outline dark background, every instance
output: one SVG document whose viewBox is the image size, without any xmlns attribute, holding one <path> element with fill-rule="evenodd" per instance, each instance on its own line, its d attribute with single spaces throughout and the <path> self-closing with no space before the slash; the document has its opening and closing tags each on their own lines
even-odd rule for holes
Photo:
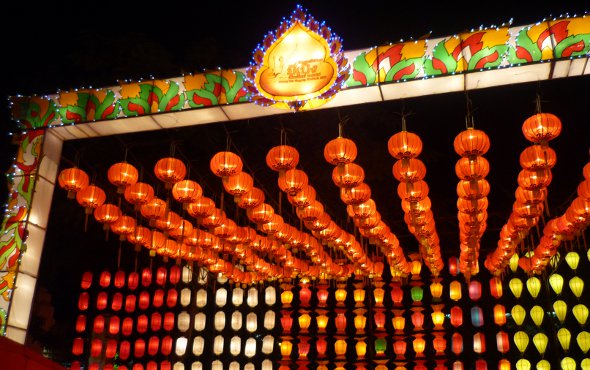
<svg viewBox="0 0 590 370">
<path fill-rule="evenodd" d="M 280 129 L 285 128 L 290 143 L 301 152 L 300 168 L 306 171 L 332 218 L 351 227 L 330 176 L 332 168 L 322 157 L 323 145 L 338 135 L 338 121 L 346 118 L 345 135 L 356 142 L 360 152 L 357 161 L 364 169 L 380 213 L 408 253 L 417 251 L 416 242 L 406 228 L 391 168 L 395 160 L 387 153 L 386 139 L 401 129 L 400 112 L 408 113 L 408 130 L 420 134 L 425 148 L 420 158 L 426 165 L 430 196 L 445 259 L 459 254 L 454 164 L 459 159 L 452 146 L 453 138 L 464 128 L 465 96 L 458 92 L 424 97 L 268 117 L 180 129 L 69 142 L 64 144 L 62 169 L 78 155 L 83 169 L 94 175 L 113 200 L 116 195 L 106 180 L 106 170 L 128 151 L 130 162 L 143 169 L 155 186 L 151 171 L 156 160 L 167 155 L 173 142 L 179 155 L 191 169 L 191 177 L 201 183 L 207 196 L 220 200 L 221 182 L 207 169 L 210 157 L 224 148 L 229 134 L 233 150 L 240 153 L 257 186 L 264 188 L 273 207 L 279 202 L 276 174 L 265 167 L 264 154 L 279 141 Z M 295 8 L 295 2 L 252 2 L 238 4 L 162 3 L 157 6 L 142 4 L 10 4 L 2 16 L 4 82 L 0 86 L 3 96 L 45 94 L 74 88 L 111 86 L 124 79 L 163 78 L 218 68 L 240 68 L 249 65 L 254 47 Z M 541 93 L 543 110 L 560 116 L 564 126 L 561 136 L 549 145 L 557 152 L 558 161 L 549 190 L 550 217 L 561 214 L 575 195 L 582 167 L 588 160 L 589 126 L 587 109 L 589 76 L 471 91 L 476 127 L 489 134 L 492 146 L 485 156 L 491 164 L 488 228 L 481 245 L 480 262 L 496 245 L 499 231 L 510 214 L 519 169 L 518 154 L 529 144 L 521 134 L 522 121 L 535 112 L 535 96 Z M 533 23 L 549 17 L 589 10 L 581 3 L 537 2 L 533 5 L 514 2 L 457 4 L 453 3 L 358 3 L 345 7 L 342 2 L 299 2 L 318 20 L 326 22 L 343 41 L 343 50 L 356 50 L 431 34 L 430 39 L 484 26 L 497 25 L 511 21 L 515 26 Z M 57 187 L 37 286 L 50 294 L 56 324 L 47 330 L 32 326 L 38 344 L 69 352 L 69 336 L 81 270 L 115 267 L 119 242 L 111 235 L 107 242 L 99 224 L 90 219 L 85 232 L 83 210 Z M 2 130 L 1 157 L 3 170 L 8 168 L 16 147 L 11 145 L 8 133 L 17 130 L 5 104 L 2 108 Z M 135 256 L 126 245 L 121 262 L 131 265 Z M 226 197 L 227 215 L 236 215 L 232 202 Z"/>
</svg>

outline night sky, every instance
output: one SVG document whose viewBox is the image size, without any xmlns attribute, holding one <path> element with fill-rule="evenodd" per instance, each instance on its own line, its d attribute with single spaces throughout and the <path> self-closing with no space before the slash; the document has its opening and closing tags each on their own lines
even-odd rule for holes
<svg viewBox="0 0 590 370">
<path fill-rule="evenodd" d="M 257 43 L 295 9 L 296 2 L 276 3 L 251 1 L 234 7 L 219 2 L 161 3 L 158 7 L 122 5 L 112 2 L 100 4 L 35 5 L 19 2 L 2 15 L 12 23 L 2 22 L 4 82 L 0 86 L 0 93 L 5 97 L 13 95 L 49 94 L 74 88 L 111 86 L 122 80 L 177 77 L 183 74 L 219 68 L 239 68 L 248 66 Z M 390 173 L 394 160 L 386 151 L 386 139 L 401 128 L 399 114 L 403 108 L 408 115 L 408 129 L 421 135 L 425 148 L 421 157 L 428 169 L 426 177 L 445 256 L 458 255 L 454 162 L 459 158 L 451 147 L 454 136 L 464 128 L 465 95 L 454 93 L 398 101 L 227 123 L 223 125 L 210 124 L 189 129 L 128 135 L 65 143 L 63 155 L 67 162 L 79 154 L 90 172 L 98 173 L 106 187 L 106 169 L 121 158 L 127 147 L 134 162 L 150 171 L 157 158 L 167 155 L 172 141 L 178 142 L 178 152 L 189 164 L 195 177 L 212 196 L 220 191 L 222 183 L 209 172 L 207 158 L 224 148 L 228 133 L 259 182 L 276 195 L 276 176 L 264 165 L 264 153 L 278 143 L 280 127 L 285 127 L 292 145 L 300 149 L 302 165 L 329 208 L 342 216 L 343 208 L 329 176 L 330 167 L 321 155 L 324 143 L 337 136 L 338 119 L 347 117 L 345 132 L 359 147 L 358 163 L 363 166 L 382 215 L 409 250 L 416 247 L 401 218 L 403 214 L 395 191 L 397 183 Z M 517 185 L 518 155 L 527 144 L 521 132 L 522 121 L 534 113 L 536 93 L 541 92 L 544 110 L 561 116 L 564 126 L 562 136 L 551 144 L 557 153 L 558 160 L 549 194 L 550 209 L 554 215 L 564 210 L 575 191 L 583 164 L 587 162 L 590 134 L 588 120 L 589 76 L 474 91 L 470 95 L 474 106 L 475 126 L 487 132 L 493 145 L 489 153 L 491 191 L 487 239 L 481 246 L 487 251 L 494 249 L 499 230 L 508 217 Z M 344 2 L 299 2 L 316 20 L 325 21 L 342 40 L 344 50 L 353 50 L 430 35 L 435 38 L 475 28 L 510 22 L 517 27 L 564 13 L 581 14 L 588 9 L 580 2 L 538 2 L 527 7 L 520 2 L 481 3 L 477 6 L 443 2 L 430 6 L 425 2 L 391 2 L 385 7 L 374 2 L 339 8 Z M 41 267 L 41 285 L 52 293 L 56 322 L 66 321 L 76 308 L 71 290 L 78 286 L 80 271 L 98 265 L 112 268 L 119 243 L 112 235 L 107 242 L 99 224 L 90 219 L 85 233 L 82 207 L 66 199 L 65 192 L 58 188 L 54 195 L 54 206 L 46 243 L 46 262 Z M 15 150 L 7 133 L 17 129 L 10 119 L 6 99 L 2 109 L 0 155 L 2 170 L 7 170 Z M 100 250 L 105 252 L 90 260 L 86 256 Z M 3 183 L 1 196 L 4 201 L 6 191 Z M 131 262 L 130 255 L 124 255 L 124 262 Z"/>
</svg>

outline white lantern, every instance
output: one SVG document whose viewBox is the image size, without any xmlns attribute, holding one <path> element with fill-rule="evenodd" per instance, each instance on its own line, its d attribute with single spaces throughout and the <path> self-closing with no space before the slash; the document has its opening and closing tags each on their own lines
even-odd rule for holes
<svg viewBox="0 0 590 370">
<path fill-rule="evenodd" d="M 211 366 L 211 370 L 223 370 L 223 364 L 220 360 L 216 360 L 212 362 Z"/>
<path fill-rule="evenodd" d="M 222 335 L 218 335 L 214 338 L 213 351 L 215 355 L 219 355 L 223 353 L 224 342 L 224 338 Z"/>
<path fill-rule="evenodd" d="M 257 329 L 257 316 L 256 314 L 252 312 L 253 313 L 249 313 L 246 318 L 246 327 L 247 331 L 251 332 L 255 332 Z"/>
<path fill-rule="evenodd" d="M 271 310 L 270 310 L 265 313 L 264 322 L 264 327 L 265 329 L 270 330 L 274 329 L 276 319 L 275 312 Z"/>
<path fill-rule="evenodd" d="M 460 361 L 455 361 L 454 363 L 453 361 L 452 368 L 454 370 L 464 370 L 464 367 L 462 362 Z"/>
<path fill-rule="evenodd" d="M 261 366 L 261 370 L 273 370 L 273 362 L 267 359 L 263 361 Z"/>
<path fill-rule="evenodd" d="M 189 305 L 191 300 L 191 290 L 188 288 L 183 288 L 181 291 L 180 297 L 180 301 L 181 305 L 185 307 Z"/>
<path fill-rule="evenodd" d="M 237 331 L 241 329 L 242 325 L 242 313 L 238 311 L 234 311 L 232 315 L 231 322 L 231 326 L 234 331 Z"/>
<path fill-rule="evenodd" d="M 175 352 L 177 356 L 182 356 L 185 354 L 188 341 L 189 340 L 185 337 L 178 337 L 176 341 Z M 175 367 L 176 369 L 176 364 Z"/>
<path fill-rule="evenodd" d="M 205 267 L 201 267 L 199 270 L 197 282 L 200 285 L 206 285 L 208 281 L 208 271 Z"/>
<path fill-rule="evenodd" d="M 201 362 L 199 361 L 194 361 L 191 366 L 191 370 L 203 370 L 203 366 Z"/>
<path fill-rule="evenodd" d="M 225 327 L 226 320 L 225 317 L 225 313 L 222 311 L 217 311 L 214 317 L 214 326 L 217 331 L 222 331 Z"/>
<path fill-rule="evenodd" d="M 232 304 L 237 307 L 241 305 L 243 303 L 243 299 L 244 293 L 243 289 L 239 287 L 238 287 L 234 289 L 233 288 L 232 297 Z"/>
<path fill-rule="evenodd" d="M 274 337 L 270 335 L 266 335 L 263 339 L 262 345 L 262 349 L 261 350 L 263 354 L 271 354 L 274 350 Z"/>
<path fill-rule="evenodd" d="M 228 370 L 239 370 L 240 368 L 240 366 L 238 362 L 236 361 L 232 361 L 229 365 L 229 366 Z"/>
<path fill-rule="evenodd" d="M 194 338 L 193 343 L 192 351 L 195 356 L 199 356 L 203 354 L 205 342 L 203 337 L 199 336 L 198 336 Z"/>
<path fill-rule="evenodd" d="M 274 305 L 276 302 L 276 289 L 272 286 L 268 286 L 265 290 L 265 303 L 270 306 Z"/>
<path fill-rule="evenodd" d="M 255 370 L 254 364 L 252 363 L 248 363 L 244 366 L 244 370 Z"/>
<path fill-rule="evenodd" d="M 178 329 L 182 332 L 186 332 L 190 327 L 190 316 L 187 312 L 183 311 L 178 315 L 177 324 Z"/>
<path fill-rule="evenodd" d="M 192 275 L 193 270 L 187 266 L 185 264 L 182 269 L 182 281 L 185 283 L 190 283 L 192 280 L 193 273 Z"/>
<path fill-rule="evenodd" d="M 217 281 L 221 284 L 225 284 L 228 280 L 228 279 L 224 274 L 220 273 L 217 276 Z"/>
<path fill-rule="evenodd" d="M 241 348 L 241 339 L 239 336 L 235 336 L 231 338 L 230 343 L 230 352 L 233 356 L 237 356 L 240 354 Z"/>
<path fill-rule="evenodd" d="M 176 362 L 173 367 L 173 370 L 183 370 L 185 369 L 184 364 L 180 362 Z"/>
<path fill-rule="evenodd" d="M 252 287 L 248 290 L 247 305 L 250 307 L 256 307 L 258 304 L 258 292 L 257 288 L 253 287 Z"/>
<path fill-rule="evenodd" d="M 256 340 L 253 338 L 248 338 L 246 342 L 245 349 L 244 353 L 246 357 L 251 358 L 256 355 Z"/>
<path fill-rule="evenodd" d="M 200 289 L 197 291 L 196 300 L 196 304 L 198 308 L 203 308 L 207 303 L 207 291 L 204 289 Z"/>
<path fill-rule="evenodd" d="M 224 288 L 219 288 L 216 292 L 215 304 L 219 307 L 224 307 L 227 302 L 227 290 Z"/>
<path fill-rule="evenodd" d="M 194 326 L 195 330 L 199 331 L 203 331 L 205 329 L 206 321 L 206 315 L 202 312 L 195 314 L 195 319 Z"/>
</svg>

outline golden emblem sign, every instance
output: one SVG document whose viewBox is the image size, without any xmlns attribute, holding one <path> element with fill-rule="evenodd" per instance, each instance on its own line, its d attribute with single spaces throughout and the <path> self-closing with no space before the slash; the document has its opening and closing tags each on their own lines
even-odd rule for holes
<svg viewBox="0 0 590 370">
<path fill-rule="evenodd" d="M 283 22 L 275 34 L 269 34 L 264 41 L 264 45 L 254 52 L 254 62 L 248 70 L 247 75 L 249 81 L 248 87 L 251 94 L 252 100 L 262 105 L 270 105 L 281 108 L 299 110 L 305 110 L 314 108 L 324 104 L 333 98 L 348 76 L 347 68 L 348 62 L 341 52 L 341 42 L 326 26 L 322 26 L 298 7 L 287 23 Z"/>
</svg>

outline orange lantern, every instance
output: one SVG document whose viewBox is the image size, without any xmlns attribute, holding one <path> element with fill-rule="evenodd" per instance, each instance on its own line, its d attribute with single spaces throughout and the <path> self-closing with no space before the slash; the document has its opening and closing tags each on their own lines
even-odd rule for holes
<svg viewBox="0 0 590 370">
<path fill-rule="evenodd" d="M 446 351 L 447 342 L 445 338 L 444 337 L 444 333 L 438 332 L 434 332 L 436 333 L 433 333 L 435 337 L 433 340 L 433 347 L 435 350 L 437 355 L 444 355 L 445 349 Z"/>
<path fill-rule="evenodd" d="M 147 203 L 141 206 L 140 211 L 142 215 L 150 221 L 150 224 L 155 225 L 155 221 L 165 216 L 167 211 L 167 205 L 165 201 L 159 198 L 154 197 Z"/>
<path fill-rule="evenodd" d="M 556 163 L 556 154 L 554 150 L 547 146 L 537 145 L 531 145 L 521 152 L 519 160 L 521 167 L 528 170 L 549 169 L 553 168 Z"/>
<path fill-rule="evenodd" d="M 290 169 L 284 172 L 280 172 L 278 180 L 278 185 L 281 190 L 289 195 L 293 196 L 300 192 L 305 185 L 308 185 L 308 178 L 307 174 L 303 171 L 298 169 Z"/>
<path fill-rule="evenodd" d="M 117 193 L 123 194 L 126 187 L 136 183 L 138 179 L 138 170 L 132 165 L 126 162 L 120 162 L 112 165 L 108 170 L 107 175 L 109 182 L 117 187 Z"/>
<path fill-rule="evenodd" d="M 524 169 L 519 172 L 517 179 L 519 186 L 526 190 L 539 190 L 548 187 L 552 180 L 552 174 L 549 169 L 529 170 Z"/>
<path fill-rule="evenodd" d="M 126 237 L 134 232 L 136 223 L 135 219 L 129 216 L 123 215 L 117 219 L 114 223 L 110 224 L 111 231 L 112 231 L 116 234 L 120 235 L 120 236 L 123 241 Z"/>
<path fill-rule="evenodd" d="M 214 213 L 215 209 L 215 204 L 212 199 L 202 196 L 193 202 L 188 204 L 187 208 L 187 212 L 196 219 L 208 217 Z"/>
<path fill-rule="evenodd" d="M 460 198 L 473 199 L 477 199 L 485 197 L 489 194 L 490 190 L 490 186 L 486 179 L 479 179 L 477 180 L 470 180 L 472 181 L 462 180 L 458 182 L 457 189 L 457 194 Z"/>
<path fill-rule="evenodd" d="M 122 213 L 119 207 L 113 204 L 105 203 L 97 207 L 94 211 L 94 216 L 96 220 L 104 225 L 105 230 L 109 228 L 111 224 L 115 223 L 122 215 Z"/>
<path fill-rule="evenodd" d="M 264 192 L 258 188 L 252 186 L 250 190 L 242 194 L 236 201 L 237 206 L 244 209 L 253 208 L 264 202 L 265 199 Z"/>
<path fill-rule="evenodd" d="M 167 235 L 171 231 L 178 229 L 182 223 L 182 218 L 176 213 L 172 211 L 167 211 L 162 217 L 158 217 L 155 221 L 155 226 L 159 229 L 163 231 Z"/>
<path fill-rule="evenodd" d="M 421 334 L 417 334 L 415 339 L 413 341 L 413 348 L 416 354 L 416 357 L 423 357 L 424 355 L 423 353 L 425 349 L 425 345 L 426 343 L 422 335 Z"/>
<path fill-rule="evenodd" d="M 343 164 L 352 162 L 356 159 L 357 153 L 357 149 L 356 144 L 351 140 L 340 136 L 330 141 L 325 145 L 324 150 L 324 157 L 327 162 L 334 165 Z"/>
<path fill-rule="evenodd" d="M 326 341 L 324 336 L 319 336 L 318 340 L 316 342 L 316 348 L 317 352 L 320 357 L 324 357 L 327 350 L 327 341 Z"/>
<path fill-rule="evenodd" d="M 223 178 L 223 184 L 225 191 L 237 198 L 248 192 L 253 188 L 254 180 L 250 175 L 245 172 L 240 172 L 240 173 L 228 176 Z"/>
<path fill-rule="evenodd" d="M 151 231 L 149 228 L 141 226 L 136 226 L 135 230 L 131 233 L 127 235 L 127 241 L 135 245 L 136 247 L 141 246 L 149 246 L 151 241 Z"/>
<path fill-rule="evenodd" d="M 104 203 L 106 199 L 106 195 L 104 191 L 99 187 L 92 185 L 90 185 L 76 192 L 76 198 L 78 203 L 85 208 L 87 214 L 91 214 L 93 211 L 95 209 Z"/>
<path fill-rule="evenodd" d="M 89 271 L 87 271 L 82 274 L 81 284 L 81 288 L 84 289 L 89 289 L 92 284 L 92 273 Z"/>
<path fill-rule="evenodd" d="M 506 317 L 505 306 L 500 304 L 496 304 L 493 309 L 494 322 L 498 325 L 501 326 L 505 324 L 506 324 Z"/>
<path fill-rule="evenodd" d="M 299 154 L 296 148 L 286 145 L 281 145 L 273 147 L 269 150 L 266 156 L 266 162 L 269 168 L 276 171 L 285 171 L 296 167 L 299 161 Z"/>
<path fill-rule="evenodd" d="M 247 209 L 247 215 L 250 220 L 256 223 L 262 224 L 271 221 L 274 214 L 274 210 L 273 207 L 266 203 L 263 203 L 255 207 Z"/>
<path fill-rule="evenodd" d="M 134 205 L 136 209 L 147 203 L 154 198 L 154 191 L 152 186 L 146 183 L 141 182 L 137 182 L 130 185 L 125 188 L 124 195 L 125 199 L 130 203 Z"/>
<path fill-rule="evenodd" d="M 226 218 L 225 212 L 223 210 L 215 208 L 212 213 L 212 214 L 207 217 L 200 219 L 199 222 L 202 225 L 207 228 L 214 228 L 223 224 Z"/>
<path fill-rule="evenodd" d="M 296 207 L 305 207 L 315 200 L 316 196 L 316 192 L 314 188 L 310 185 L 304 185 L 300 191 L 293 195 L 288 195 L 288 199 L 291 204 Z"/>
<path fill-rule="evenodd" d="M 416 158 L 411 158 L 409 159 L 402 159 L 395 162 L 392 169 L 393 176 L 400 182 L 415 182 L 421 180 L 425 177 L 426 173 L 426 168 L 423 162 Z"/>
<path fill-rule="evenodd" d="M 356 186 L 352 187 L 342 187 L 340 191 L 340 197 L 343 202 L 348 205 L 353 205 L 362 203 L 367 201 L 371 196 L 371 190 L 369 186 L 365 183 L 361 183 Z"/>
<path fill-rule="evenodd" d="M 391 136 L 388 141 L 388 150 L 391 156 L 398 159 L 416 158 L 420 154 L 422 150 L 422 144 L 421 140 L 419 136 L 413 133 L 404 130 Z"/>
<path fill-rule="evenodd" d="M 157 161 L 154 167 L 154 173 L 158 179 L 165 183 L 166 188 L 172 188 L 173 184 L 185 178 L 187 172 L 186 167 L 182 161 L 178 159 L 171 157 L 167 157 L 161 159 Z"/>
<path fill-rule="evenodd" d="M 89 184 L 89 178 L 86 172 L 76 167 L 68 168 L 60 171 L 58 178 L 58 182 L 60 187 L 68 192 L 67 198 L 73 199 L 78 191 L 88 186 Z"/>
<path fill-rule="evenodd" d="M 490 144 L 489 137 L 482 131 L 470 127 L 457 135 L 454 140 L 454 146 L 456 153 L 463 157 L 480 156 L 484 154 L 489 150 Z"/>
<path fill-rule="evenodd" d="M 341 188 L 353 188 L 359 185 L 363 182 L 365 176 L 364 171 L 362 167 L 354 163 L 346 163 L 335 167 L 332 172 L 332 179 L 335 185 Z"/>
<path fill-rule="evenodd" d="M 324 213 L 324 209 L 323 204 L 316 200 L 313 200 L 310 204 L 305 207 L 297 208 L 296 213 L 299 218 L 305 221 L 313 221 L 321 217 Z"/>
<path fill-rule="evenodd" d="M 183 208 L 186 208 L 188 204 L 197 201 L 202 195 L 202 189 L 200 185 L 196 182 L 192 180 L 182 180 L 175 183 L 172 188 L 172 194 L 175 200 L 183 204 Z"/>
<path fill-rule="evenodd" d="M 223 151 L 215 154 L 212 158 L 210 162 L 210 168 L 215 175 L 219 177 L 225 177 L 233 175 L 242 172 L 243 164 L 240 156 L 232 152 L 227 151 Z"/>
<path fill-rule="evenodd" d="M 544 144 L 558 136 L 561 132 L 562 127 L 561 120 L 553 114 L 549 113 L 537 113 L 526 119 L 523 124 L 522 131 L 526 139 L 534 143 Z"/>
<path fill-rule="evenodd" d="M 490 279 L 490 292 L 493 297 L 497 299 L 498 299 L 502 296 L 503 292 L 502 280 L 498 277 L 494 277 Z"/>
<path fill-rule="evenodd" d="M 421 180 L 413 182 L 400 182 L 397 188 L 397 192 L 400 199 L 410 202 L 417 202 L 422 200 L 428 196 L 429 190 L 428 186 L 426 182 Z"/>
<path fill-rule="evenodd" d="M 397 357 L 396 359 L 400 360 L 404 359 L 407 347 L 407 343 L 403 340 L 396 340 L 393 345 L 394 353 L 395 353 Z"/>
<path fill-rule="evenodd" d="M 467 180 L 467 181 L 480 179 L 486 177 L 489 172 L 489 163 L 484 157 L 478 156 L 476 157 L 464 157 L 457 161 L 455 168 L 456 175 L 462 180 Z"/>
<path fill-rule="evenodd" d="M 134 357 L 139 358 L 143 357 L 143 356 L 145 353 L 145 340 L 140 338 L 140 339 L 135 340 L 134 347 Z"/>
</svg>

